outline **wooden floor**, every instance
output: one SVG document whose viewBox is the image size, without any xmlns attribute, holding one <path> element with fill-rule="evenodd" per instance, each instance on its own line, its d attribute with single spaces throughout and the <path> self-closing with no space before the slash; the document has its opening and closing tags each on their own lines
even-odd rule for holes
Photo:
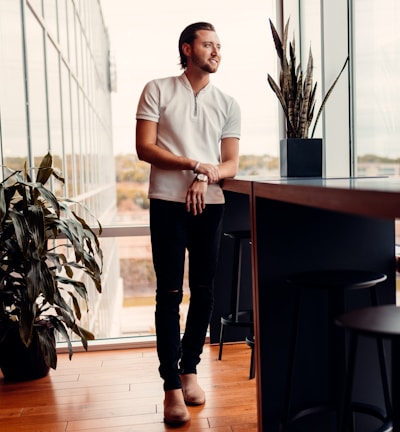
<svg viewBox="0 0 400 432">
<path fill-rule="evenodd" d="M 47 377 L 33 381 L 21 383 L 6 383 L 0 374 L 0 432 L 61 432 L 84 431 L 109 432 L 158 432 L 173 429 L 164 424 L 162 404 L 163 398 L 162 384 L 157 371 L 158 363 L 154 348 L 136 348 L 128 350 L 98 351 L 83 353 L 75 353 L 70 362 L 66 354 L 59 354 L 57 371 L 52 370 Z M 250 348 L 243 344 L 225 344 L 222 361 L 217 361 L 218 347 L 206 345 L 198 372 L 199 382 L 206 391 L 207 401 L 203 407 L 189 407 L 192 419 L 190 423 L 178 429 L 193 432 L 201 431 L 224 432 L 249 432 L 256 431 L 256 394 L 255 379 L 249 381 Z"/>
</svg>

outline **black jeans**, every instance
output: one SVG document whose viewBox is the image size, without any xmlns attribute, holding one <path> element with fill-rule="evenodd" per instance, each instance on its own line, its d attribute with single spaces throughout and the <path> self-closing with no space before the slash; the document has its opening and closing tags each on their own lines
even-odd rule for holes
<svg viewBox="0 0 400 432">
<path fill-rule="evenodd" d="M 164 382 L 164 390 L 168 390 L 181 388 L 180 373 L 197 373 L 196 367 L 199 363 L 214 303 L 214 279 L 219 251 L 224 204 L 206 205 L 202 214 L 194 216 L 186 211 L 185 204 L 152 199 L 150 203 L 150 224 L 153 262 L 157 280 L 155 320 L 157 340 L 157 351 L 160 364 L 159 369 L 160 375 Z M 186 248 L 188 253 L 190 301 L 184 334 L 181 341 L 180 334 L 180 317 L 179 310 L 183 295 L 183 280 Z"/>
</svg>

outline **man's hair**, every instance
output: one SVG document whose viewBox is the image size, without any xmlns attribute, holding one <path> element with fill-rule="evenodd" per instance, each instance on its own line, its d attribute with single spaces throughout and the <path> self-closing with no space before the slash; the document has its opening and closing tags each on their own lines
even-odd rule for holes
<svg viewBox="0 0 400 432">
<path fill-rule="evenodd" d="M 197 36 L 196 32 L 199 30 L 207 30 L 215 32 L 215 28 L 212 24 L 205 22 L 198 22 L 188 25 L 182 32 L 179 39 L 179 45 L 180 63 L 182 69 L 186 69 L 187 65 L 187 58 L 182 51 L 182 47 L 184 43 L 188 43 L 188 44 L 192 45 Z"/>
</svg>

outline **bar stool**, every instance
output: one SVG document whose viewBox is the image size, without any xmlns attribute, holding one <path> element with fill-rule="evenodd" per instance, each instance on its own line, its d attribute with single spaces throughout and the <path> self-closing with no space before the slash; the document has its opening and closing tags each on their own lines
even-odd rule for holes
<svg viewBox="0 0 400 432">
<path fill-rule="evenodd" d="M 285 431 L 292 424 L 298 420 L 308 415 L 337 408 L 335 403 L 330 403 L 301 410 L 291 416 L 291 404 L 294 391 L 294 381 L 296 370 L 296 352 L 298 348 L 299 326 L 301 319 L 301 312 L 302 298 L 305 290 L 322 290 L 327 291 L 329 300 L 327 301 L 330 307 L 333 302 L 334 296 L 343 296 L 346 291 L 365 289 L 369 290 L 371 304 L 375 306 L 379 303 L 376 289 L 376 285 L 386 280 L 387 276 L 382 273 L 360 270 L 334 270 L 309 271 L 295 274 L 290 277 L 288 283 L 295 291 L 294 313 L 292 327 L 292 331 L 285 397 L 283 408 L 283 416 L 282 425 Z M 334 311 L 329 307 L 329 323 L 333 323 L 335 316 L 345 311 Z M 378 347 L 380 358 L 384 356 L 382 343 Z"/>
<path fill-rule="evenodd" d="M 250 230 L 240 230 L 236 231 L 225 232 L 223 235 L 233 240 L 234 244 L 233 259 L 233 265 L 232 280 L 230 298 L 230 307 L 229 312 L 225 315 L 221 316 L 221 321 L 219 345 L 219 351 L 218 360 L 222 360 L 222 355 L 224 339 L 224 330 L 226 326 L 248 328 L 253 332 L 254 323 L 253 322 L 253 309 L 240 310 L 240 299 L 241 283 L 242 265 L 243 243 L 245 241 L 250 242 Z"/>
<path fill-rule="evenodd" d="M 354 374 L 358 342 L 359 336 L 372 337 L 376 339 L 377 343 L 381 342 L 383 338 L 390 340 L 392 349 L 391 360 L 392 369 L 391 384 L 391 391 L 392 401 L 390 401 L 390 394 L 385 359 L 380 365 L 380 370 L 382 386 L 385 398 L 386 415 L 382 418 L 383 424 L 377 431 L 387 431 L 400 432 L 400 308 L 395 305 L 383 305 L 360 309 L 343 314 L 334 321 L 336 325 L 343 328 L 348 332 L 350 337 L 349 346 L 349 350 L 348 365 L 346 373 L 344 391 L 340 416 L 340 431 L 344 432 L 353 431 L 353 427 L 351 415 L 352 409 L 352 395 Z"/>
<path fill-rule="evenodd" d="M 251 348 L 251 359 L 250 366 L 249 379 L 253 379 L 255 376 L 255 368 L 254 353 L 255 343 L 254 336 L 255 335 L 251 334 L 247 336 L 246 337 L 245 342 L 247 343 L 245 344 Z"/>
</svg>

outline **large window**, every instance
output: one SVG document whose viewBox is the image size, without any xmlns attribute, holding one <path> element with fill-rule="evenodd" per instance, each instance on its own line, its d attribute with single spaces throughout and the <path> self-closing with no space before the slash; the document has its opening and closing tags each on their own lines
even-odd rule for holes
<svg viewBox="0 0 400 432">
<path fill-rule="evenodd" d="M 180 74 L 178 44 L 179 35 L 185 26 L 196 21 L 208 21 L 214 24 L 222 44 L 222 61 L 218 71 L 211 79 L 215 85 L 238 100 L 242 111 L 242 135 L 240 145 L 240 155 L 259 155 L 278 156 L 278 102 L 267 82 L 267 73 L 277 75 L 276 57 L 268 19 L 276 19 L 275 0 L 252 0 L 250 4 L 242 1 L 215 0 L 206 0 L 197 5 L 179 0 L 168 1 L 156 0 L 138 3 L 127 0 L 101 0 L 105 22 L 109 30 L 111 49 L 115 60 L 117 75 L 117 90 L 112 96 L 113 114 L 114 151 L 116 155 L 135 154 L 135 113 L 140 94 L 146 82 L 154 78 Z M 268 164 L 263 160 L 264 166 L 269 169 Z M 261 163 L 257 170 L 262 169 Z"/>
<path fill-rule="evenodd" d="M 143 2 L 139 5 L 131 0 L 102 0 L 104 19 L 108 27 L 117 80 L 116 92 L 112 93 L 114 147 L 117 185 L 117 224 L 122 225 L 147 225 L 149 221 L 147 192 L 149 165 L 137 159 L 135 151 L 135 113 L 140 94 L 146 82 L 154 78 L 182 74 L 179 66 L 178 37 L 184 27 L 192 22 L 204 20 L 214 24 L 222 43 L 222 61 L 218 72 L 210 78 L 215 85 L 238 100 L 242 111 L 242 135 L 240 145 L 240 173 L 278 175 L 278 103 L 267 82 L 267 73 L 277 74 L 276 57 L 268 21 L 269 17 L 275 21 L 275 0 L 253 0 L 250 8 L 246 3 L 224 0 L 202 2 L 201 7 L 195 7 L 192 3 L 173 0 L 168 2 L 158 1 Z M 123 308 L 120 317 L 121 336 L 154 334 L 154 306 L 155 278 L 152 262 L 149 236 L 120 238 L 118 243 L 120 260 Z M 181 315 L 183 328 L 188 295 L 187 279 L 183 290 L 185 294 Z"/>
<path fill-rule="evenodd" d="M 267 74 L 277 77 L 278 73 L 275 50 L 268 22 L 269 17 L 277 24 L 279 14 L 284 21 L 290 16 L 291 34 L 295 33 L 301 58 L 306 58 L 310 45 L 313 51 L 319 101 L 342 66 L 350 47 L 352 68 L 344 73 L 328 102 L 318 132 L 325 139 L 326 175 L 350 175 L 351 160 L 355 161 L 353 175 L 399 175 L 400 149 L 397 137 L 400 121 L 399 91 L 397 84 L 399 63 L 396 57 L 400 43 L 396 32 L 400 9 L 396 0 L 334 0 L 306 0 L 254 0 L 247 2 L 232 0 L 205 0 L 199 5 L 179 0 L 137 2 L 129 0 L 1 0 L 0 5 L 0 49 L 1 151 L 2 163 L 18 169 L 25 160 L 34 165 L 49 148 L 66 179 L 66 188 L 55 192 L 84 201 L 105 226 L 118 225 L 114 235 L 111 231 L 102 239 L 105 256 L 104 293 L 99 300 L 94 296 L 90 314 L 90 324 L 98 338 L 152 333 L 155 282 L 148 235 L 147 164 L 138 161 L 135 152 L 135 112 L 140 93 L 147 81 L 157 77 L 180 74 L 177 41 L 184 26 L 196 21 L 210 21 L 215 25 L 222 44 L 222 61 L 219 71 L 211 77 L 214 84 L 237 99 L 242 108 L 242 125 L 240 174 L 278 175 L 279 103 L 267 82 Z"/>
<path fill-rule="evenodd" d="M 52 152 L 55 167 L 60 169 L 66 180 L 65 189 L 54 181 L 53 188 L 58 196 L 67 196 L 87 205 L 104 226 L 115 223 L 116 207 L 115 174 L 113 159 L 111 120 L 111 106 L 108 65 L 109 57 L 109 42 L 99 2 L 94 1 L 58 0 L 1 0 L 0 5 L 0 92 L 1 108 L 0 125 L 1 163 L 12 169 L 23 170 L 25 161 L 28 167 L 37 167 L 41 159 L 48 151 Z M 101 239 L 104 250 L 104 295 L 91 297 L 90 313 L 83 321 L 99 336 L 110 336 L 114 328 L 108 324 L 119 314 L 115 310 L 118 298 L 114 295 L 119 281 L 119 264 L 117 240 L 113 238 Z M 85 215 L 89 223 L 95 222 Z"/>
</svg>

